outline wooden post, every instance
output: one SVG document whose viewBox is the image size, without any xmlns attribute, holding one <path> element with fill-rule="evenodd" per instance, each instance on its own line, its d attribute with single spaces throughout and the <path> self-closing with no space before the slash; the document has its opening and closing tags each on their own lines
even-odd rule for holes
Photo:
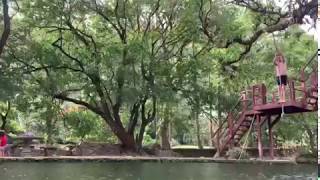
<svg viewBox="0 0 320 180">
<path fill-rule="evenodd" d="M 265 84 L 261 84 L 260 90 L 261 92 L 261 100 L 262 102 L 260 103 L 265 104 L 267 103 L 267 92 Z"/>
<path fill-rule="evenodd" d="M 276 97 L 275 92 L 272 92 L 272 103 L 275 103 L 276 101 Z"/>
<path fill-rule="evenodd" d="M 248 101 L 246 91 L 242 91 L 244 92 L 241 92 L 241 99 L 242 111 L 246 111 L 248 107 L 248 102 L 247 104 Z"/>
<path fill-rule="evenodd" d="M 290 101 L 296 102 L 294 101 L 296 101 L 295 94 L 295 89 L 294 82 L 293 81 L 289 81 L 289 87 L 290 97 Z"/>
<path fill-rule="evenodd" d="M 303 98 L 302 96 L 301 102 L 304 104 L 306 104 L 306 94 L 307 96 L 306 92 L 305 81 L 305 77 L 304 70 L 302 70 L 301 73 L 301 80 L 302 78 L 301 85 L 301 89 L 303 93 Z"/>
<path fill-rule="evenodd" d="M 256 86 L 252 86 L 252 98 L 253 106 L 255 106 L 257 102 L 256 101 Z"/>
<path fill-rule="evenodd" d="M 269 150 L 270 158 L 273 159 L 274 159 L 274 147 L 273 138 L 272 127 L 271 116 L 268 116 L 268 122 L 269 134 L 268 132 L 269 136 Z"/>
<path fill-rule="evenodd" d="M 260 124 L 261 120 L 261 116 L 259 115 L 257 115 L 257 120 L 258 132 L 258 136 L 257 134 L 258 138 L 258 142 L 259 158 L 261 159 L 263 158 L 263 154 L 262 143 L 262 139 L 261 126 L 261 122 Z"/>
</svg>

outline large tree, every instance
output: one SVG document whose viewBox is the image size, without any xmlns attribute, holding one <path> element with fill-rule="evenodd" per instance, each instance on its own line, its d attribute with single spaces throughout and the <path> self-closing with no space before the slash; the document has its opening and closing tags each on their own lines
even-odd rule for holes
<svg viewBox="0 0 320 180">
<path fill-rule="evenodd" d="M 312 1 L 299 2 L 297 8 L 291 13 L 279 11 L 274 4 L 264 4 L 259 1 L 232 1 L 230 5 L 224 1 L 198 0 L 182 1 L 142 0 L 138 1 L 120 0 L 106 1 L 84 0 L 65 1 L 57 0 L 48 1 L 36 0 L 27 0 L 22 2 L 21 7 L 22 16 L 16 21 L 17 25 L 7 58 L 11 60 L 12 69 L 18 67 L 26 81 L 38 84 L 46 95 L 62 101 L 68 101 L 85 107 L 101 117 L 108 124 L 125 148 L 136 149 L 141 147 L 145 129 L 155 118 L 159 99 L 168 89 L 178 92 L 186 92 L 191 93 L 190 99 L 196 100 L 194 104 L 196 114 L 199 114 L 199 95 L 197 91 L 198 67 L 191 62 L 197 62 L 204 58 L 209 58 L 214 52 L 227 49 L 234 52 L 232 56 L 213 56 L 212 60 L 216 60 L 224 67 L 239 62 L 250 50 L 253 45 L 264 32 L 270 33 L 276 31 L 282 30 L 293 24 L 301 23 L 304 16 L 311 13 L 317 5 Z M 189 72 L 180 74 L 179 67 L 187 62 L 194 73 Z M 238 14 L 246 17 L 253 25 L 238 23 Z M 129 118 L 123 117 L 123 112 L 129 112 Z M 240 6 L 247 8 L 249 12 L 241 12 L 244 8 Z M 185 75 L 190 75 L 188 79 L 180 78 Z M 234 31 L 238 28 L 245 31 Z M 181 81 L 189 82 L 186 85 Z M 31 29 L 25 29 L 26 25 Z"/>
</svg>

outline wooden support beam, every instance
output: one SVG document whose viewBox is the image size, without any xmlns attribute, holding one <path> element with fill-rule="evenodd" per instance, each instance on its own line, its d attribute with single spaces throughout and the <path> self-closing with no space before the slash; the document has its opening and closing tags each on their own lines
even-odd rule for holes
<svg viewBox="0 0 320 180">
<path fill-rule="evenodd" d="M 269 134 L 268 132 L 269 136 L 269 150 L 270 158 L 273 159 L 274 159 L 274 149 L 273 136 L 272 127 L 273 127 L 271 119 L 271 116 L 268 116 L 268 122 Z"/>
<path fill-rule="evenodd" d="M 295 91 L 295 86 L 293 81 L 289 81 L 289 87 L 290 97 L 290 101 L 295 102 L 296 102 Z"/>
<path fill-rule="evenodd" d="M 279 114 L 274 120 L 270 120 L 271 122 L 270 127 L 271 125 L 271 129 L 281 118 L 281 114 Z"/>
<path fill-rule="evenodd" d="M 261 116 L 259 115 L 257 115 L 257 124 L 258 128 L 257 126 L 258 132 L 258 142 L 259 158 L 262 159 L 263 159 L 263 153 L 262 140 L 261 125 L 260 120 L 261 122 Z"/>
</svg>

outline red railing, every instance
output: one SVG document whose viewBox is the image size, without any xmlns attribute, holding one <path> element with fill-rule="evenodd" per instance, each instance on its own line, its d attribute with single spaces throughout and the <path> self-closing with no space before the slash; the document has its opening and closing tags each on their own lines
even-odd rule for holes
<svg viewBox="0 0 320 180">
<path fill-rule="evenodd" d="M 246 112 L 253 109 L 253 106 L 258 105 L 267 104 L 267 90 L 265 84 L 259 84 L 251 87 L 251 89 L 247 90 L 241 92 L 241 96 L 237 103 L 231 110 L 228 114 L 225 121 L 224 120 L 217 130 L 213 133 L 211 139 L 215 138 L 218 133 L 223 129 L 221 133 L 221 137 L 225 138 L 223 144 L 218 143 L 218 147 L 216 147 L 220 149 L 220 152 L 231 143 L 232 144 L 233 139 L 236 132 L 245 118 L 246 116 Z M 300 102 L 303 104 L 307 105 L 306 99 L 308 98 L 308 91 L 307 87 L 317 90 L 318 86 L 317 68 L 317 64 L 314 64 L 312 68 L 312 72 L 306 72 L 311 69 L 308 68 L 317 55 L 317 52 L 303 67 L 300 72 L 300 76 L 298 79 L 301 84 L 300 87 L 296 87 L 293 79 L 288 79 L 288 87 L 286 90 L 286 97 L 288 97 L 288 100 L 292 102 Z M 274 91 L 271 94 L 271 103 L 277 103 L 277 96 L 278 92 Z M 265 118 L 263 121 L 267 119 Z"/>
</svg>

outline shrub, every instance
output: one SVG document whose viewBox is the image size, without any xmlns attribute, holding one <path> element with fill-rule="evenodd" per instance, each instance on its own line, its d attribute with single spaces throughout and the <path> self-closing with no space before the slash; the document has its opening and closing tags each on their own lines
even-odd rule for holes
<svg viewBox="0 0 320 180">
<path fill-rule="evenodd" d="M 149 136 L 151 135 L 145 133 L 144 136 L 143 141 L 143 145 L 147 147 L 152 145 L 156 143 L 156 140 L 151 138 L 153 137 Z"/>
</svg>

